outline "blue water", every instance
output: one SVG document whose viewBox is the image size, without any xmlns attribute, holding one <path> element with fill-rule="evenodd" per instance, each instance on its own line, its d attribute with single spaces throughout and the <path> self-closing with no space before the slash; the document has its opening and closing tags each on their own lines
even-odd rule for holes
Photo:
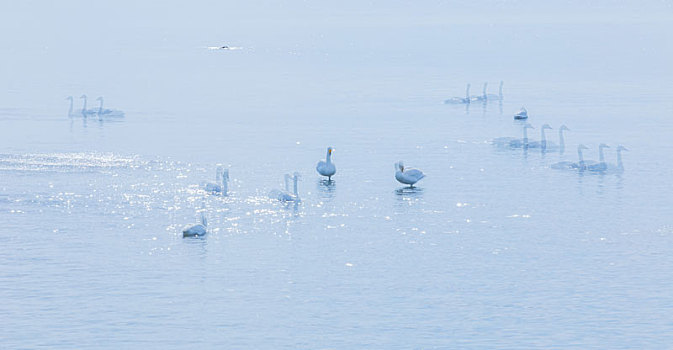
<svg viewBox="0 0 673 350">
<path fill-rule="evenodd" d="M 397 348 L 669 348 L 673 343 L 673 222 L 671 215 L 673 80 L 673 12 L 667 3 L 582 4 L 578 3 L 362 4 L 355 2 L 333 5 L 295 3 L 254 5 L 202 3 L 161 7 L 122 2 L 109 5 L 74 2 L 50 5 L 20 3 L 0 5 L 0 38 L 0 197 L 0 348 Z M 549 122 L 548 139 L 556 143 L 558 127 L 567 125 L 565 153 L 502 149 L 489 144 L 494 137 L 520 137 L 522 124 L 511 119 L 522 105 L 529 110 L 530 140 L 538 140 L 540 127 Z M 599 174 L 549 168 L 558 161 L 577 161 L 577 144 L 589 146 L 584 158 L 598 160 L 598 144 L 607 142 L 606 161 L 616 163 L 615 147 L 625 145 L 623 174 Z M 124 110 L 125 119 L 68 118 L 65 97 L 85 94 L 94 108 L 96 96 L 104 95 L 106 107 Z M 499 81 L 504 80 L 504 102 L 443 105 L 446 98 L 464 95 L 465 84 L 472 83 L 472 95 L 479 95 L 484 81 L 496 95 Z M 299 205 L 277 203 L 266 193 L 281 186 L 284 172 L 301 172 Z M 231 168 L 230 196 L 204 195 L 199 185 L 213 180 L 218 164 Z M 393 164 L 400 160 L 427 173 L 414 191 L 395 182 Z M 314 168 L 332 145 L 337 169 L 334 185 L 324 186 Z M 182 227 L 198 221 L 198 210 L 205 204 L 210 234 L 198 239 L 182 238 Z M 220 45 L 240 46 L 242 50 L 207 50 Z"/>
</svg>

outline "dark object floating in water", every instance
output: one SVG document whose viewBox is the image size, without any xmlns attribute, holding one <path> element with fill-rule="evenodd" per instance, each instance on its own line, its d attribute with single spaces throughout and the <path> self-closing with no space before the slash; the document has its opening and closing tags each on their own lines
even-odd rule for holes
<svg viewBox="0 0 673 350">
<path fill-rule="evenodd" d="M 514 115 L 514 119 L 521 120 L 527 119 L 528 118 L 528 114 L 527 110 L 523 107 L 521 107 L 520 111 L 516 114 Z"/>
</svg>

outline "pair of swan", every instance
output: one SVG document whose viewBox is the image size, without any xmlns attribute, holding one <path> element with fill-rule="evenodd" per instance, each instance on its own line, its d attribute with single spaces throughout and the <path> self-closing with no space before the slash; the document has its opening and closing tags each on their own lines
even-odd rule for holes
<svg viewBox="0 0 673 350">
<path fill-rule="evenodd" d="M 325 161 L 319 161 L 316 167 L 318 173 L 323 176 L 327 176 L 329 181 L 331 181 L 331 177 L 336 173 L 336 167 L 334 163 L 332 163 L 331 156 L 334 150 L 332 147 L 328 147 Z"/>
<path fill-rule="evenodd" d="M 104 117 L 115 118 L 115 117 L 119 118 L 124 117 L 124 112 L 119 110 L 111 109 L 107 109 L 103 108 L 104 101 L 103 97 L 99 97 L 95 100 L 100 102 L 99 106 L 96 110 L 96 108 L 87 109 L 87 96 L 83 94 L 79 99 L 83 99 L 83 104 L 82 109 L 78 110 L 77 113 L 74 113 L 74 100 L 72 96 L 69 96 L 65 99 L 70 101 L 70 104 L 68 114 L 69 117 L 77 116 L 79 114 L 85 117 L 96 115 L 101 119 Z"/>
<path fill-rule="evenodd" d="M 215 182 L 209 182 L 204 185 L 204 191 L 215 194 L 221 194 L 225 196 L 229 194 L 228 193 L 229 169 L 224 169 L 221 167 L 216 168 L 216 178 Z"/>
<path fill-rule="evenodd" d="M 619 145 L 616 150 L 617 156 L 617 164 L 610 164 L 605 162 L 604 149 L 611 147 L 606 144 L 602 143 L 599 146 L 599 160 L 598 162 L 591 160 L 585 160 L 583 156 L 583 150 L 590 149 L 581 143 L 577 148 L 578 158 L 578 162 L 565 161 L 556 163 L 550 166 L 555 169 L 575 169 L 581 171 L 587 171 L 603 173 L 607 171 L 619 172 L 623 172 L 624 168 L 622 161 L 621 151 L 629 151 L 626 147 Z"/>
<path fill-rule="evenodd" d="M 398 182 L 409 185 L 411 188 L 416 183 L 425 177 L 425 174 L 420 170 L 412 168 L 405 168 L 405 167 L 402 161 L 398 161 L 400 162 L 395 163 L 395 177 Z"/>
<path fill-rule="evenodd" d="M 471 97 L 469 92 L 471 85 L 467 84 L 464 98 L 460 97 L 455 97 L 445 100 L 443 104 L 468 104 L 472 102 L 477 102 L 498 101 L 503 100 L 503 93 L 502 91 L 504 83 L 502 80 L 499 87 L 499 95 L 491 94 L 486 93 L 488 83 L 484 82 L 482 94 L 483 95 Z"/>
<path fill-rule="evenodd" d="M 289 174 L 284 174 L 285 186 L 285 190 L 273 189 L 275 190 L 270 191 L 269 196 L 270 198 L 275 199 L 282 202 L 297 202 L 301 201 L 301 200 L 298 194 L 298 182 L 300 178 L 300 174 L 296 171 L 292 176 Z M 293 191 L 294 192 L 290 193 L 289 188 L 289 182 L 291 178 L 293 182 Z"/>
<path fill-rule="evenodd" d="M 527 133 L 527 129 L 535 129 L 530 123 L 525 123 L 523 126 L 523 138 L 519 139 L 511 137 L 501 137 L 492 140 L 492 144 L 500 147 L 521 148 L 539 148 L 542 152 L 558 148 L 563 153 L 565 146 L 563 131 L 569 131 L 570 129 L 563 125 L 559 128 L 559 144 L 558 146 L 546 139 L 545 130 L 549 130 L 554 129 L 548 124 L 544 124 L 541 128 L 541 138 L 539 142 L 535 141 L 529 142 Z"/>
</svg>

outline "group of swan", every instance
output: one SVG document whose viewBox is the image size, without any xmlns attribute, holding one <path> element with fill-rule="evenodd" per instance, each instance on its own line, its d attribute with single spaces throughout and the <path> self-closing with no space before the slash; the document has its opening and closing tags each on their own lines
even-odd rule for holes
<svg viewBox="0 0 673 350">
<path fill-rule="evenodd" d="M 83 95 L 79 98 L 83 100 L 83 104 L 82 108 L 75 111 L 74 108 L 74 100 L 72 96 L 69 96 L 65 99 L 70 101 L 70 104 L 68 112 L 68 117 L 82 116 L 86 118 L 87 117 L 96 115 L 101 121 L 104 117 L 109 118 L 120 118 L 124 117 L 124 112 L 119 110 L 111 109 L 107 109 L 103 108 L 104 101 L 103 97 L 99 97 L 95 100 L 100 102 L 99 107 L 95 108 L 87 109 L 87 96 L 83 94 Z"/>
<path fill-rule="evenodd" d="M 540 141 L 529 141 L 527 133 L 527 129 L 535 129 L 530 123 L 526 123 L 522 126 L 523 132 L 523 138 L 503 137 L 493 139 L 491 143 L 498 147 L 517 149 L 540 149 L 541 153 L 558 150 L 563 155 L 565 148 L 565 144 L 563 132 L 571 130 L 564 125 L 559 128 L 559 145 L 547 140 L 545 130 L 553 130 L 549 124 L 544 124 L 540 129 L 541 133 L 540 137 Z M 609 164 L 605 162 L 604 149 L 610 147 L 602 142 L 599 146 L 599 161 L 584 160 L 582 150 L 589 149 L 581 143 L 578 147 L 578 162 L 564 161 L 553 164 L 551 167 L 555 169 L 575 169 L 580 171 L 605 172 L 623 172 L 624 168 L 622 162 L 621 152 L 629 150 L 620 144 L 616 149 L 617 155 L 617 164 Z"/>
<path fill-rule="evenodd" d="M 525 123 L 522 128 L 523 130 L 523 138 L 520 139 L 512 137 L 501 137 L 492 140 L 492 144 L 499 147 L 520 148 L 528 149 L 530 148 L 539 149 L 543 152 L 557 150 L 561 153 L 565 151 L 564 131 L 570 131 L 565 125 L 561 125 L 559 129 L 559 144 L 557 145 L 552 142 L 547 140 L 545 130 L 552 130 L 553 128 L 548 124 L 542 125 L 541 130 L 540 142 L 536 141 L 530 142 L 527 133 L 527 129 L 535 129 L 530 123 Z"/>
<path fill-rule="evenodd" d="M 578 162 L 563 161 L 553 164 L 550 168 L 557 169 L 568 169 L 577 170 L 581 172 L 586 171 L 601 173 L 609 172 L 620 173 L 624 171 L 621 152 L 629 150 L 620 144 L 616 149 L 617 164 L 609 163 L 605 162 L 604 149 L 611 147 L 607 144 L 601 143 L 598 148 L 599 150 L 599 161 L 587 160 L 584 159 L 582 150 L 590 149 L 582 144 L 578 145 L 577 151 L 578 155 Z"/>
<path fill-rule="evenodd" d="M 456 97 L 450 98 L 444 101 L 445 104 L 467 104 L 475 102 L 499 101 L 503 100 L 503 88 L 504 82 L 501 80 L 499 88 L 499 94 L 488 94 L 487 89 L 488 83 L 486 82 L 484 83 L 483 88 L 482 95 L 470 96 L 470 84 L 467 84 L 466 89 L 465 97 Z"/>
</svg>

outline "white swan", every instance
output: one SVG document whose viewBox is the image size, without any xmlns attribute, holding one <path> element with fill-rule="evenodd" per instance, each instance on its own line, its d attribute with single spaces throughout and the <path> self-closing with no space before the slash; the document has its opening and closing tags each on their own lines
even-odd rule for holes
<svg viewBox="0 0 673 350">
<path fill-rule="evenodd" d="M 563 154 L 565 150 L 565 143 L 563 133 L 563 131 L 570 131 L 570 129 L 565 125 L 561 125 L 559 129 L 559 143 L 558 150 L 559 148 L 559 153 Z"/>
<path fill-rule="evenodd" d="M 551 164 L 551 168 L 556 169 L 578 169 L 582 170 L 582 168 L 585 164 L 582 151 L 583 150 L 588 148 L 582 144 L 580 144 L 577 148 L 578 157 L 578 161 L 577 163 L 568 161 L 564 161 L 556 163 L 552 165 Z"/>
<path fill-rule="evenodd" d="M 218 167 L 216 171 L 216 182 L 209 182 L 204 185 L 204 190 L 211 193 L 215 194 L 220 193 L 225 196 L 228 194 L 228 190 L 229 170 L 225 169 L 224 171 L 222 167 Z"/>
<path fill-rule="evenodd" d="M 293 183 L 294 187 L 291 195 L 287 189 L 288 185 L 287 180 L 290 178 L 290 174 L 285 174 L 285 179 L 286 189 L 285 191 L 276 189 L 270 191 L 269 196 L 271 198 L 276 199 L 282 202 L 288 202 L 290 201 L 299 202 L 300 200 L 298 193 L 298 182 L 300 175 L 297 171 L 291 177 L 293 179 Z"/>
<path fill-rule="evenodd" d="M 328 147 L 327 150 L 326 161 L 319 161 L 316 167 L 318 173 L 323 176 L 327 176 L 329 181 L 331 181 L 331 177 L 336 173 L 336 169 L 335 165 L 331 160 L 331 155 L 333 151 L 333 147 Z"/>
<path fill-rule="evenodd" d="M 448 99 L 444 101 L 444 104 L 469 104 L 471 100 L 470 97 L 469 92 L 470 88 L 470 84 L 467 84 L 466 90 L 466 94 L 465 98 L 455 97 Z"/>
<path fill-rule="evenodd" d="M 68 117 L 74 117 L 75 115 L 73 114 L 74 100 L 72 96 L 69 96 L 65 99 L 70 101 L 68 113 Z"/>
<path fill-rule="evenodd" d="M 103 117 L 120 118 L 124 117 L 125 115 L 123 111 L 111 109 L 104 109 L 103 106 L 103 98 L 102 96 L 95 99 L 100 102 L 99 108 L 96 113 L 98 114 L 99 119 Z"/>
<path fill-rule="evenodd" d="M 87 109 L 87 97 L 84 93 L 81 97 L 80 95 L 80 99 L 83 99 L 83 106 L 81 110 L 81 114 L 85 117 L 96 114 L 97 110 L 93 109 Z"/>
<path fill-rule="evenodd" d="M 424 173 L 418 169 L 410 168 L 405 168 L 403 163 L 404 162 L 400 161 L 394 165 L 396 170 L 395 177 L 397 181 L 403 184 L 408 184 L 411 188 L 416 183 L 425 177 Z"/>
<path fill-rule="evenodd" d="M 606 144 L 602 143 L 599 146 L 599 162 L 591 161 L 586 161 L 585 164 L 586 169 L 590 171 L 599 172 L 603 172 L 607 170 L 607 165 L 605 161 L 604 152 L 604 148 L 609 148 L 611 147 Z"/>
<path fill-rule="evenodd" d="M 185 227 L 183 230 L 183 237 L 203 236 L 207 234 L 207 221 L 205 215 L 203 211 L 201 211 L 200 214 L 201 223 Z"/>
<path fill-rule="evenodd" d="M 514 115 L 514 119 L 520 120 L 527 119 L 528 117 L 528 113 L 526 109 L 522 106 L 520 110 L 517 114 Z"/>
<path fill-rule="evenodd" d="M 538 141 L 530 142 L 528 145 L 529 148 L 539 148 L 544 151 L 545 150 L 549 147 L 552 146 L 551 142 L 546 141 L 545 130 L 550 129 L 551 131 L 552 127 L 548 124 L 543 124 L 541 128 L 541 138 L 539 142 Z"/>
<path fill-rule="evenodd" d="M 616 149 L 617 157 L 617 163 L 616 165 L 611 163 L 607 164 L 607 171 L 615 173 L 621 173 L 624 171 L 624 167 L 622 161 L 622 157 L 621 152 L 624 151 L 628 151 L 628 149 L 622 145 L 618 145 Z"/>
</svg>

